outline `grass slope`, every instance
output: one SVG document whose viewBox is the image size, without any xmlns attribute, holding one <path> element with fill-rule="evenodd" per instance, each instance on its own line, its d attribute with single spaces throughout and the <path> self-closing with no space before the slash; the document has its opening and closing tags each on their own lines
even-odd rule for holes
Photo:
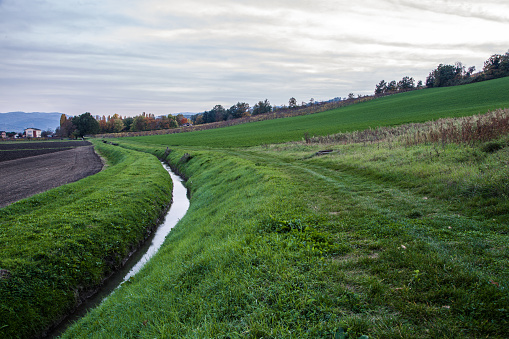
<svg viewBox="0 0 509 339">
<path fill-rule="evenodd" d="M 192 203 L 189 212 L 170 233 L 161 250 L 147 266 L 101 305 L 67 331 L 63 337 L 216 338 L 338 338 L 366 336 L 379 338 L 452 338 L 505 337 L 509 330 L 508 290 L 509 256 L 507 193 L 491 195 L 481 188 L 495 176 L 500 180 L 508 176 L 509 150 L 507 138 L 499 142 L 504 146 L 493 153 L 483 151 L 482 145 L 466 146 L 444 145 L 439 155 L 430 151 L 431 145 L 332 145 L 336 152 L 322 157 L 313 156 L 321 145 L 288 144 L 247 149 L 213 150 L 189 147 L 175 149 L 170 155 L 171 164 L 187 175 Z M 142 143 L 139 149 L 163 155 L 161 146 Z M 470 185 L 480 188 L 463 195 L 462 187 Z M 450 179 L 465 180 L 465 186 L 448 184 Z M 481 206 L 499 207 L 497 215 Z M 462 169 L 461 178 L 453 176 L 456 169 Z M 486 179 L 479 175 L 479 169 L 485 169 Z M 450 190 L 436 189 L 437 182 Z"/>
<path fill-rule="evenodd" d="M 495 80 L 454 87 L 427 89 L 394 95 L 330 111 L 304 116 L 251 123 L 218 129 L 188 133 L 142 137 L 127 138 L 138 142 L 174 146 L 183 145 L 190 146 L 227 147 L 242 147 L 266 144 L 271 144 L 303 139 L 305 132 L 310 136 L 317 135 L 325 135 L 382 126 L 396 125 L 412 122 L 422 122 L 432 119 L 473 115 L 479 113 L 484 113 L 490 110 L 509 107 L 509 77 Z"/>
<path fill-rule="evenodd" d="M 41 335 L 48 328 L 76 306 L 82 293 L 86 293 L 96 287 L 129 254 L 146 235 L 148 229 L 152 227 L 171 200 L 171 181 L 168 174 L 154 156 L 99 143 L 96 147 L 108 161 L 108 167 L 100 173 L 29 198 L 0 209 L 0 338 L 27 338 Z"/>
</svg>

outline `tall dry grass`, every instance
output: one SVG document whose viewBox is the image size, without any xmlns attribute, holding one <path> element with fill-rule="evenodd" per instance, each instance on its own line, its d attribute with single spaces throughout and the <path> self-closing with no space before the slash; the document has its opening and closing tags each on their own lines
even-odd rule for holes
<svg viewBox="0 0 509 339">
<path fill-rule="evenodd" d="M 452 143 L 465 144 L 472 144 L 476 142 L 484 142 L 498 138 L 509 133 L 509 109 L 500 109 L 486 113 L 473 116 L 454 118 L 446 118 L 424 123 L 414 123 L 402 125 L 394 127 L 381 127 L 359 131 L 307 138 L 306 143 L 310 144 L 314 143 L 325 144 L 339 144 L 393 142 L 399 142 L 406 146 L 430 143 L 436 143 L 444 145 Z"/>
</svg>

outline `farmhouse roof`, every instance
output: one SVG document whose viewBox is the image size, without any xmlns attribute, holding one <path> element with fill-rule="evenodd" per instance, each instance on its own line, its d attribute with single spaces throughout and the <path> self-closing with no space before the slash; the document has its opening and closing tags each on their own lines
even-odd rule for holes
<svg viewBox="0 0 509 339">
<path fill-rule="evenodd" d="M 30 127 L 28 128 L 27 128 L 24 130 L 30 129 L 37 130 L 41 130 L 41 129 Z"/>
</svg>

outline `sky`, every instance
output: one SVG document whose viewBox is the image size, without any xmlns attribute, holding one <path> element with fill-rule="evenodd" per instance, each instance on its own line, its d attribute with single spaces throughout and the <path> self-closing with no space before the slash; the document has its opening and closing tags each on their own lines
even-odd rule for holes
<svg viewBox="0 0 509 339">
<path fill-rule="evenodd" d="M 308 0 L 214 0 L 0 0 L 0 112 L 22 111 L 55 112 L 77 115 L 87 112 L 97 115 L 117 114 L 132 116 L 145 112 L 157 115 L 184 112 L 202 112 L 220 104 L 227 108 L 238 102 L 247 102 L 252 106 L 259 101 L 267 99 L 274 105 L 288 104 L 289 98 L 295 97 L 298 103 L 346 96 L 350 93 L 365 95 L 373 93 L 380 80 L 401 80 L 405 75 L 424 82 L 429 73 L 440 64 L 453 64 L 459 61 L 468 68 L 474 65 L 479 72 L 490 55 L 507 53 L 509 45 L 509 2 L 505 0 L 419 0 Z"/>
</svg>

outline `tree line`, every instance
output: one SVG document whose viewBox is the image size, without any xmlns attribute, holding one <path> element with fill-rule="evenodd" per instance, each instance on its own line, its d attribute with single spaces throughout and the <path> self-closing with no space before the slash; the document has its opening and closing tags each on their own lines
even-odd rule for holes
<svg viewBox="0 0 509 339">
<path fill-rule="evenodd" d="M 196 125 L 229 121 L 236 119 L 257 118 L 255 117 L 269 113 L 277 113 L 282 116 L 289 116 L 300 115 L 299 113 L 304 110 L 309 113 L 317 111 L 313 107 L 317 107 L 328 103 L 341 101 L 344 99 L 337 97 L 328 101 L 322 102 L 317 102 L 312 97 L 308 103 L 303 101 L 300 106 L 294 97 L 291 97 L 288 102 L 288 105 L 274 106 L 266 99 L 257 103 L 251 108 L 249 104 L 244 102 L 239 102 L 226 110 L 222 105 L 216 105 L 209 111 L 197 114 L 191 117 L 193 125 Z M 354 99 L 353 93 L 350 93 L 348 99 Z M 253 121 L 261 119 L 247 119 Z"/>
<path fill-rule="evenodd" d="M 249 104 L 244 102 L 239 102 L 226 110 L 222 105 L 215 105 L 210 111 L 206 111 L 202 113 L 197 114 L 192 117 L 192 123 L 196 125 L 207 123 L 217 122 L 248 117 L 271 112 L 273 108 L 269 101 L 266 98 L 264 101 L 260 101 L 256 104 L 251 109 Z"/>
<path fill-rule="evenodd" d="M 454 86 L 483 81 L 509 76 L 509 51 L 504 54 L 494 54 L 484 62 L 484 66 L 482 71 L 475 73 L 475 65 L 467 68 L 459 61 L 453 65 L 447 64 L 441 64 L 435 69 L 431 71 L 426 79 L 425 86 L 427 88 Z M 377 96 L 396 93 L 411 90 L 424 88 L 422 81 L 417 82 L 411 77 L 405 76 L 398 83 L 394 80 L 388 83 L 382 79 L 375 87 L 375 95 Z"/>
<path fill-rule="evenodd" d="M 81 138 L 86 135 L 93 134 L 115 133 L 128 132 L 134 132 L 169 129 L 176 128 L 189 124 L 189 120 L 181 114 L 175 115 L 169 114 L 156 117 L 152 114 L 143 112 L 142 114 L 134 117 L 123 117 L 117 114 L 110 116 L 94 116 L 87 112 L 81 115 L 72 117 L 68 117 L 64 114 L 61 115 L 60 121 L 60 125 L 56 130 L 55 134 L 60 137 L 71 138 Z"/>
</svg>

